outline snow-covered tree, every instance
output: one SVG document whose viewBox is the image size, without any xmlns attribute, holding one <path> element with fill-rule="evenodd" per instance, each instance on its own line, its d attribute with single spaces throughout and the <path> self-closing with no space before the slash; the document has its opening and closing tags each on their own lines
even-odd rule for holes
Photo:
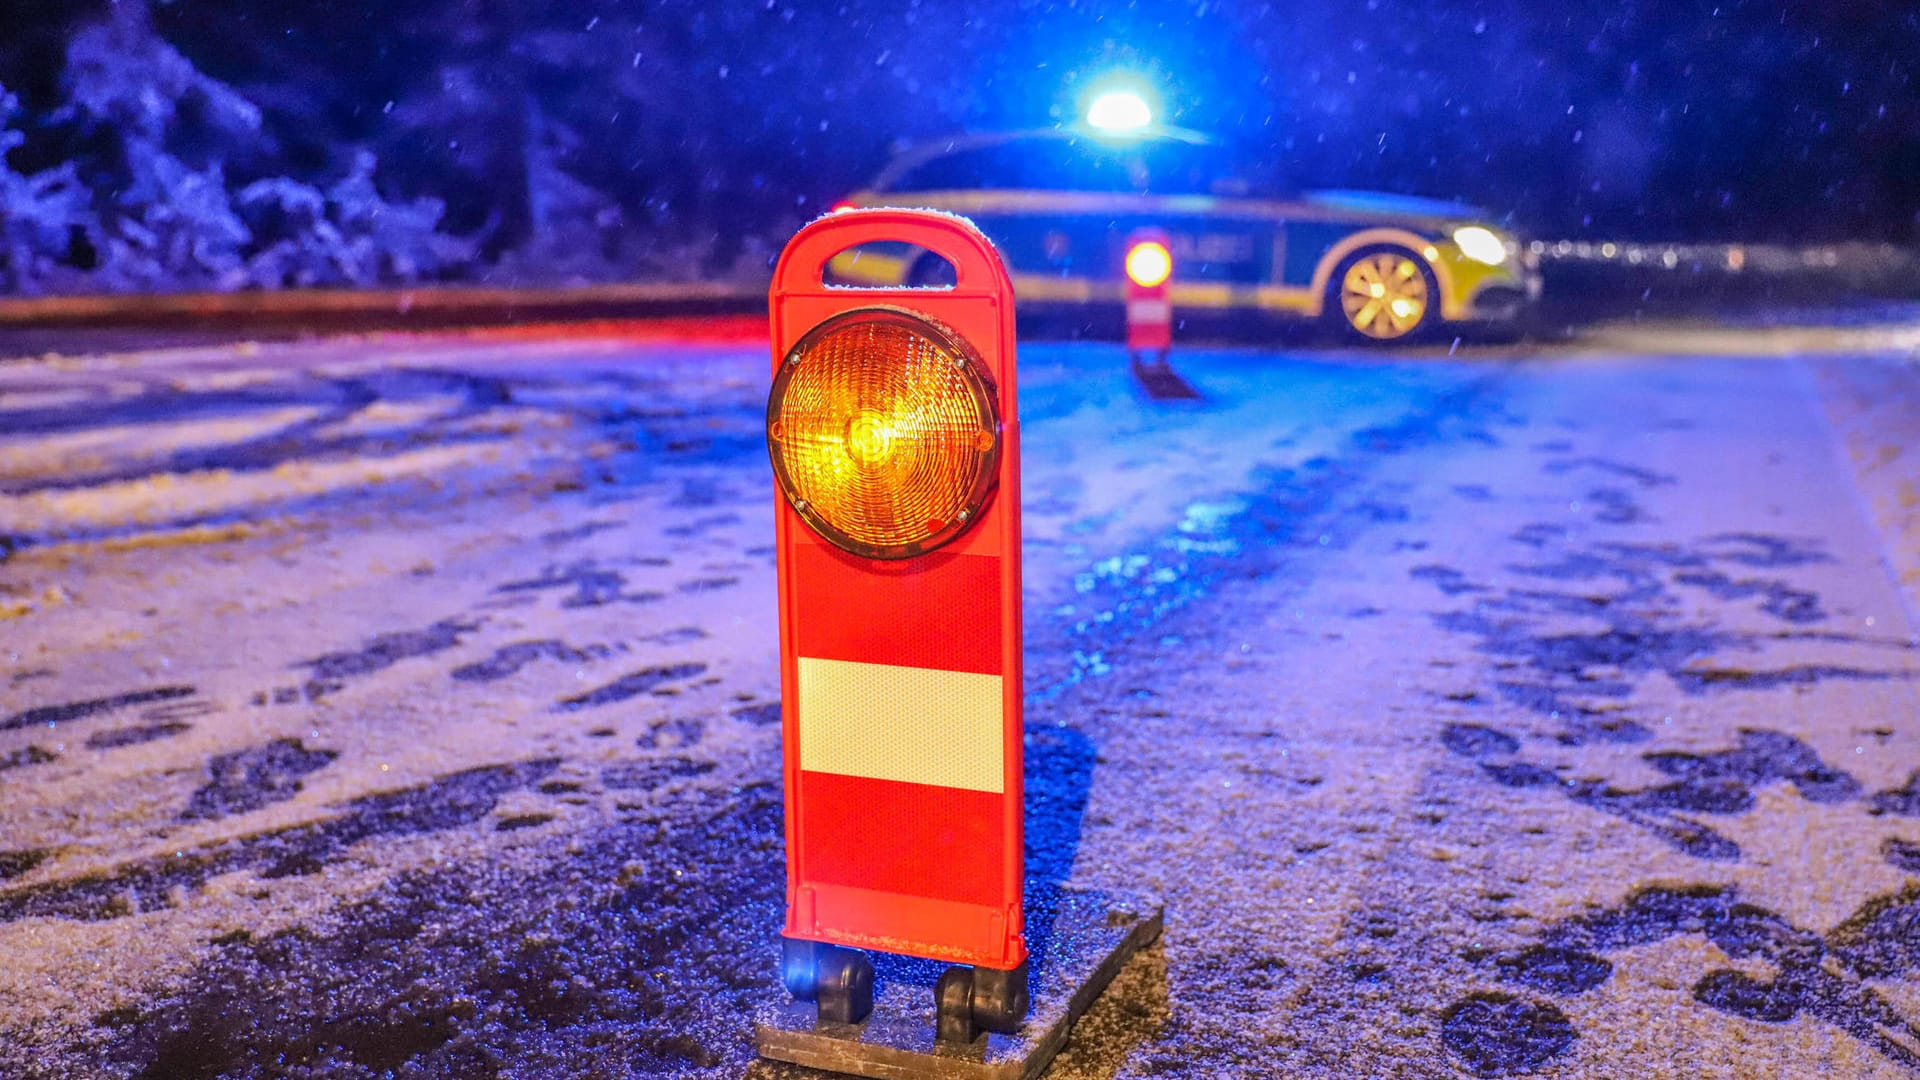
<svg viewBox="0 0 1920 1080">
<path fill-rule="evenodd" d="M 236 90 L 203 73 L 157 34 L 140 0 L 121 0 L 99 21 L 80 25 L 71 36 L 60 76 L 61 100 L 30 135 L 14 128 L 23 115 L 17 99 L 0 89 L 0 290 L 13 293 L 77 290 L 138 291 L 371 285 L 433 280 L 458 271 L 474 257 L 474 244 L 439 232 L 443 206 L 429 197 L 390 203 L 376 187 L 377 158 L 365 149 L 352 155 L 344 174 L 303 179 L 271 172 L 281 150 L 256 107 Z M 66 149 L 65 162 L 29 177 L 7 167 L 6 158 L 32 138 Z"/>
<path fill-rule="evenodd" d="M 359 286 L 436 280 L 469 264 L 478 253 L 474 242 L 439 231 L 445 207 L 438 199 L 426 198 L 395 202 L 384 199 L 373 181 L 378 163 L 374 153 L 363 149 L 356 154 L 350 172 L 326 190 L 327 215 L 343 249 L 348 282 Z"/>
<path fill-rule="evenodd" d="M 12 171 L 6 158 L 24 143 L 25 135 L 12 128 L 20 114 L 17 98 L 0 86 L 0 293 L 31 294 L 56 288 L 73 274 L 67 268 L 76 235 L 89 222 L 89 192 L 81 185 L 71 163 L 29 176 Z"/>
</svg>

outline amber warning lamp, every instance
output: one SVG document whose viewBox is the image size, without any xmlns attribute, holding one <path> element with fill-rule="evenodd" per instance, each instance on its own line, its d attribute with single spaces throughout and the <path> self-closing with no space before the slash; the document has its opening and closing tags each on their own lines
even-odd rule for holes
<svg viewBox="0 0 1920 1080">
<path fill-rule="evenodd" d="M 973 523 L 998 488 L 1003 431 L 997 389 L 978 350 L 938 323 L 906 311 L 873 306 L 836 315 L 803 334 L 777 369 L 768 409 L 768 441 L 776 479 L 790 506 L 815 534 L 848 553 L 875 559 L 902 560 L 930 552 L 960 537 Z"/>
<path fill-rule="evenodd" d="M 796 999 L 816 1002 L 821 1023 L 859 1024 L 873 1007 L 873 969 L 864 949 L 948 962 L 936 991 L 939 1035 L 966 1044 L 984 1030 L 1014 1032 L 1029 1010 L 1023 892 L 1020 533 L 1012 288 L 989 241 L 962 218 L 922 211 L 856 209 L 827 215 L 796 234 L 777 265 L 771 296 L 773 372 L 765 433 L 778 490 L 777 531 L 786 814 L 787 898 L 782 954 L 783 981 Z M 826 286 L 822 268 L 845 249 L 880 243 L 908 243 L 952 264 L 955 284 L 947 288 L 872 290 Z"/>
</svg>

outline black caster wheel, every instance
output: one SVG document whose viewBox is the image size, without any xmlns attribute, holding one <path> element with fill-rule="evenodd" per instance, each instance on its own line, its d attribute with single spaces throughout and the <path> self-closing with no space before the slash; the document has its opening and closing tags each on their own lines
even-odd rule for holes
<svg viewBox="0 0 1920 1080">
<path fill-rule="evenodd" d="M 1012 971 L 977 967 L 973 969 L 972 1004 L 975 1023 L 986 1030 L 1007 1034 L 1017 1032 L 1030 1008 L 1027 962 L 1023 962 Z"/>
<path fill-rule="evenodd" d="M 782 981 L 796 1000 L 817 1002 L 818 1020 L 824 1023 L 857 1024 L 866 1020 L 872 1009 L 874 972 L 870 961 L 859 951 L 825 944 L 782 937 Z"/>
<path fill-rule="evenodd" d="M 971 1043 L 980 1030 L 1011 1034 L 1019 1029 L 1029 1009 L 1028 966 L 1024 961 L 1019 967 L 1011 970 L 954 967 L 944 972 L 936 987 L 937 1022 L 936 1035 L 939 1040 L 957 1043 Z"/>
<path fill-rule="evenodd" d="M 976 1034 L 972 1008 L 973 986 L 973 970 L 965 967 L 952 967 L 943 972 L 936 985 L 936 1037 L 938 1041 L 964 1045 L 972 1042 Z"/>
<path fill-rule="evenodd" d="M 797 1001 L 812 1001 L 816 999 L 818 954 L 824 946 L 811 941 L 783 937 L 781 941 L 781 973 L 783 985 Z"/>
<path fill-rule="evenodd" d="M 874 971 L 870 961 L 860 951 L 832 946 L 824 946 L 816 969 L 818 1018 L 823 1023 L 858 1024 L 866 1020 L 873 1009 Z"/>
</svg>

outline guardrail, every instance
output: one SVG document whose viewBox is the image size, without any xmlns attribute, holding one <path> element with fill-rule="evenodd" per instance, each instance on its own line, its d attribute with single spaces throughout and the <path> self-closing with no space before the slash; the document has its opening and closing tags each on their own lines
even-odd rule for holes
<svg viewBox="0 0 1920 1080">
<path fill-rule="evenodd" d="M 384 290 L 344 290 L 336 289 L 0 298 L 0 329 L 78 327 L 315 324 L 422 326 L 469 322 L 508 323 L 554 317 L 585 318 L 749 313 L 766 309 L 766 284 L 748 282 L 697 282 L 687 283 L 589 285 L 573 287 L 513 288 L 474 286 L 437 286 Z"/>
<path fill-rule="evenodd" d="M 1704 275 L 1838 278 L 1900 282 L 1920 273 L 1920 252 L 1890 244 L 1849 243 L 1809 246 L 1762 244 L 1702 244 L 1625 241 L 1535 241 L 1528 246 L 1547 272 L 1557 268 L 1622 268 L 1626 270 Z"/>
</svg>

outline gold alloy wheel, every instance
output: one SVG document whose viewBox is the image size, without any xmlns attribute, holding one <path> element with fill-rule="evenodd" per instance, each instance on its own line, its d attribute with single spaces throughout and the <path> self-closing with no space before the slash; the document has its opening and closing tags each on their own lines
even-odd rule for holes
<svg viewBox="0 0 1920 1080">
<path fill-rule="evenodd" d="M 1382 251 L 1359 258 L 1346 269 L 1341 284 L 1341 306 L 1349 325 L 1363 335 L 1380 341 L 1404 337 L 1422 324 L 1428 308 L 1429 292 L 1425 276 L 1410 256 L 1398 252 Z"/>
</svg>

